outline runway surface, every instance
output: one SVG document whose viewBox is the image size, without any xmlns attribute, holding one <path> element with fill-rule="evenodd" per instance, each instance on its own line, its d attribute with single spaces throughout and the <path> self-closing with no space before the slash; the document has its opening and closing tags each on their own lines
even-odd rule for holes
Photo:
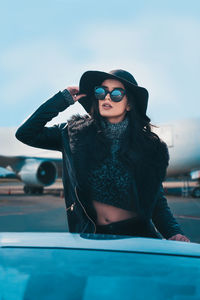
<svg viewBox="0 0 200 300">
<path fill-rule="evenodd" d="M 19 182 L 14 181 L 0 180 L 0 232 L 64 232 L 68 231 L 65 206 L 63 195 L 62 183 L 59 181 L 50 187 L 46 188 L 43 195 L 25 195 L 23 191 L 23 185 Z M 200 243 L 200 199 L 189 197 L 173 196 L 169 195 L 165 197 L 168 199 L 168 203 L 175 217 L 182 228 L 186 236 L 188 236 L 192 242 Z"/>
</svg>

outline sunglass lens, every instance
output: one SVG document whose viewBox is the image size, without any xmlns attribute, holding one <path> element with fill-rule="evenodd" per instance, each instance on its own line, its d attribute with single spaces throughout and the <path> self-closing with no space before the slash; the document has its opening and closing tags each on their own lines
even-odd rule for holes
<svg viewBox="0 0 200 300">
<path fill-rule="evenodd" d="M 96 88 L 95 89 L 95 97 L 100 100 L 106 99 L 105 98 L 106 92 L 105 91 L 102 87 L 98 87 Z"/>
<path fill-rule="evenodd" d="M 111 99 L 116 102 L 122 101 L 121 100 L 123 97 L 123 95 L 121 91 L 117 89 L 116 89 L 112 91 L 111 95 Z"/>
</svg>

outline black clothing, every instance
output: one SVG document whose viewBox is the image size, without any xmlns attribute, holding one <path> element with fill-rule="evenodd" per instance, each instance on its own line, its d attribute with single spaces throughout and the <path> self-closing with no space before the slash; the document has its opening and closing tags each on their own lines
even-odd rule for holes
<svg viewBox="0 0 200 300">
<path fill-rule="evenodd" d="M 132 236 L 146 237 L 153 238 L 161 238 L 161 234 L 160 236 L 158 232 L 156 232 L 155 228 L 151 222 L 146 220 L 142 220 L 142 219 L 138 217 L 134 217 L 129 219 L 111 223 L 106 225 L 97 225 L 97 228 L 96 233 L 103 234 L 125 235 Z"/>
<path fill-rule="evenodd" d="M 112 124 L 105 120 L 102 120 L 103 133 L 109 138 L 111 144 L 109 153 L 104 160 L 100 161 L 100 163 L 95 165 L 87 174 L 87 182 L 86 182 L 89 194 L 88 195 L 91 199 L 100 202 L 120 208 L 132 211 L 134 209 L 133 204 L 134 200 L 134 196 L 131 189 L 132 183 L 134 179 L 132 174 L 120 159 L 118 154 L 123 140 L 124 135 L 128 129 L 129 121 L 127 116 L 122 122 Z"/>
<path fill-rule="evenodd" d="M 70 232 L 80 232 L 93 233 L 96 231 L 95 218 L 95 213 L 91 202 L 88 198 L 88 192 L 85 188 L 86 184 L 88 166 L 95 167 L 95 162 L 94 153 L 105 157 L 106 153 L 97 138 L 96 128 L 93 119 L 86 115 L 84 116 L 74 115 L 68 123 L 64 123 L 50 127 L 45 127 L 45 124 L 58 115 L 58 113 L 64 111 L 69 105 L 62 93 L 59 92 L 40 106 L 20 127 L 16 133 L 16 137 L 25 144 L 35 147 L 53 150 L 61 151 L 63 156 L 63 177 L 64 191 L 67 210 L 68 222 Z M 153 164 L 146 158 L 139 162 L 132 170 L 135 179 L 132 183 L 132 191 L 136 200 L 134 204 L 135 210 L 139 212 L 142 219 L 151 220 L 162 235 L 167 238 L 179 233 L 183 234 L 179 225 L 174 218 L 169 208 L 163 191 L 162 182 L 165 176 L 168 163 L 168 151 L 165 143 L 159 142 L 157 146 L 158 150 L 155 157 L 157 164 Z"/>
</svg>

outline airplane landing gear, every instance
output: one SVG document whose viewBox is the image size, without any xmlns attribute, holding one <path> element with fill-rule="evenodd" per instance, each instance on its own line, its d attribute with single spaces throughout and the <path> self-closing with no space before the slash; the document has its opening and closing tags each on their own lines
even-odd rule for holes
<svg viewBox="0 0 200 300">
<path fill-rule="evenodd" d="M 200 198 L 200 187 L 197 187 L 193 189 L 192 193 L 192 197 L 196 198 Z"/>
<path fill-rule="evenodd" d="M 30 194 L 28 195 L 35 194 L 43 194 L 44 188 L 42 187 L 34 187 L 25 185 L 23 189 L 25 194 Z"/>
</svg>

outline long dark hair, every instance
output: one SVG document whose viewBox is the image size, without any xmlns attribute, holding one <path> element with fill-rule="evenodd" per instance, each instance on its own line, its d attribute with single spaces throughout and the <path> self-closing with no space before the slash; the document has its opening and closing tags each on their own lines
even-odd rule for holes
<svg viewBox="0 0 200 300">
<path fill-rule="evenodd" d="M 128 102 L 131 106 L 131 110 L 127 112 L 127 116 L 129 119 L 129 125 L 119 154 L 121 159 L 129 166 L 139 161 L 149 161 L 153 164 L 157 149 L 160 139 L 152 130 L 153 127 L 157 127 L 150 123 L 150 118 L 149 121 L 141 116 L 138 111 L 137 106 L 136 99 L 135 101 L 134 96 L 129 89 L 126 89 L 126 93 Z M 97 137 L 98 142 L 95 149 L 96 157 L 102 158 L 101 156 L 98 156 L 99 148 L 100 144 L 104 149 L 103 153 L 106 153 L 106 149 L 109 150 L 109 142 L 103 133 L 101 123 L 102 117 L 99 112 L 98 101 L 91 95 L 92 106 L 90 112 L 91 117 L 94 119 L 94 123 L 96 127 Z"/>
</svg>

